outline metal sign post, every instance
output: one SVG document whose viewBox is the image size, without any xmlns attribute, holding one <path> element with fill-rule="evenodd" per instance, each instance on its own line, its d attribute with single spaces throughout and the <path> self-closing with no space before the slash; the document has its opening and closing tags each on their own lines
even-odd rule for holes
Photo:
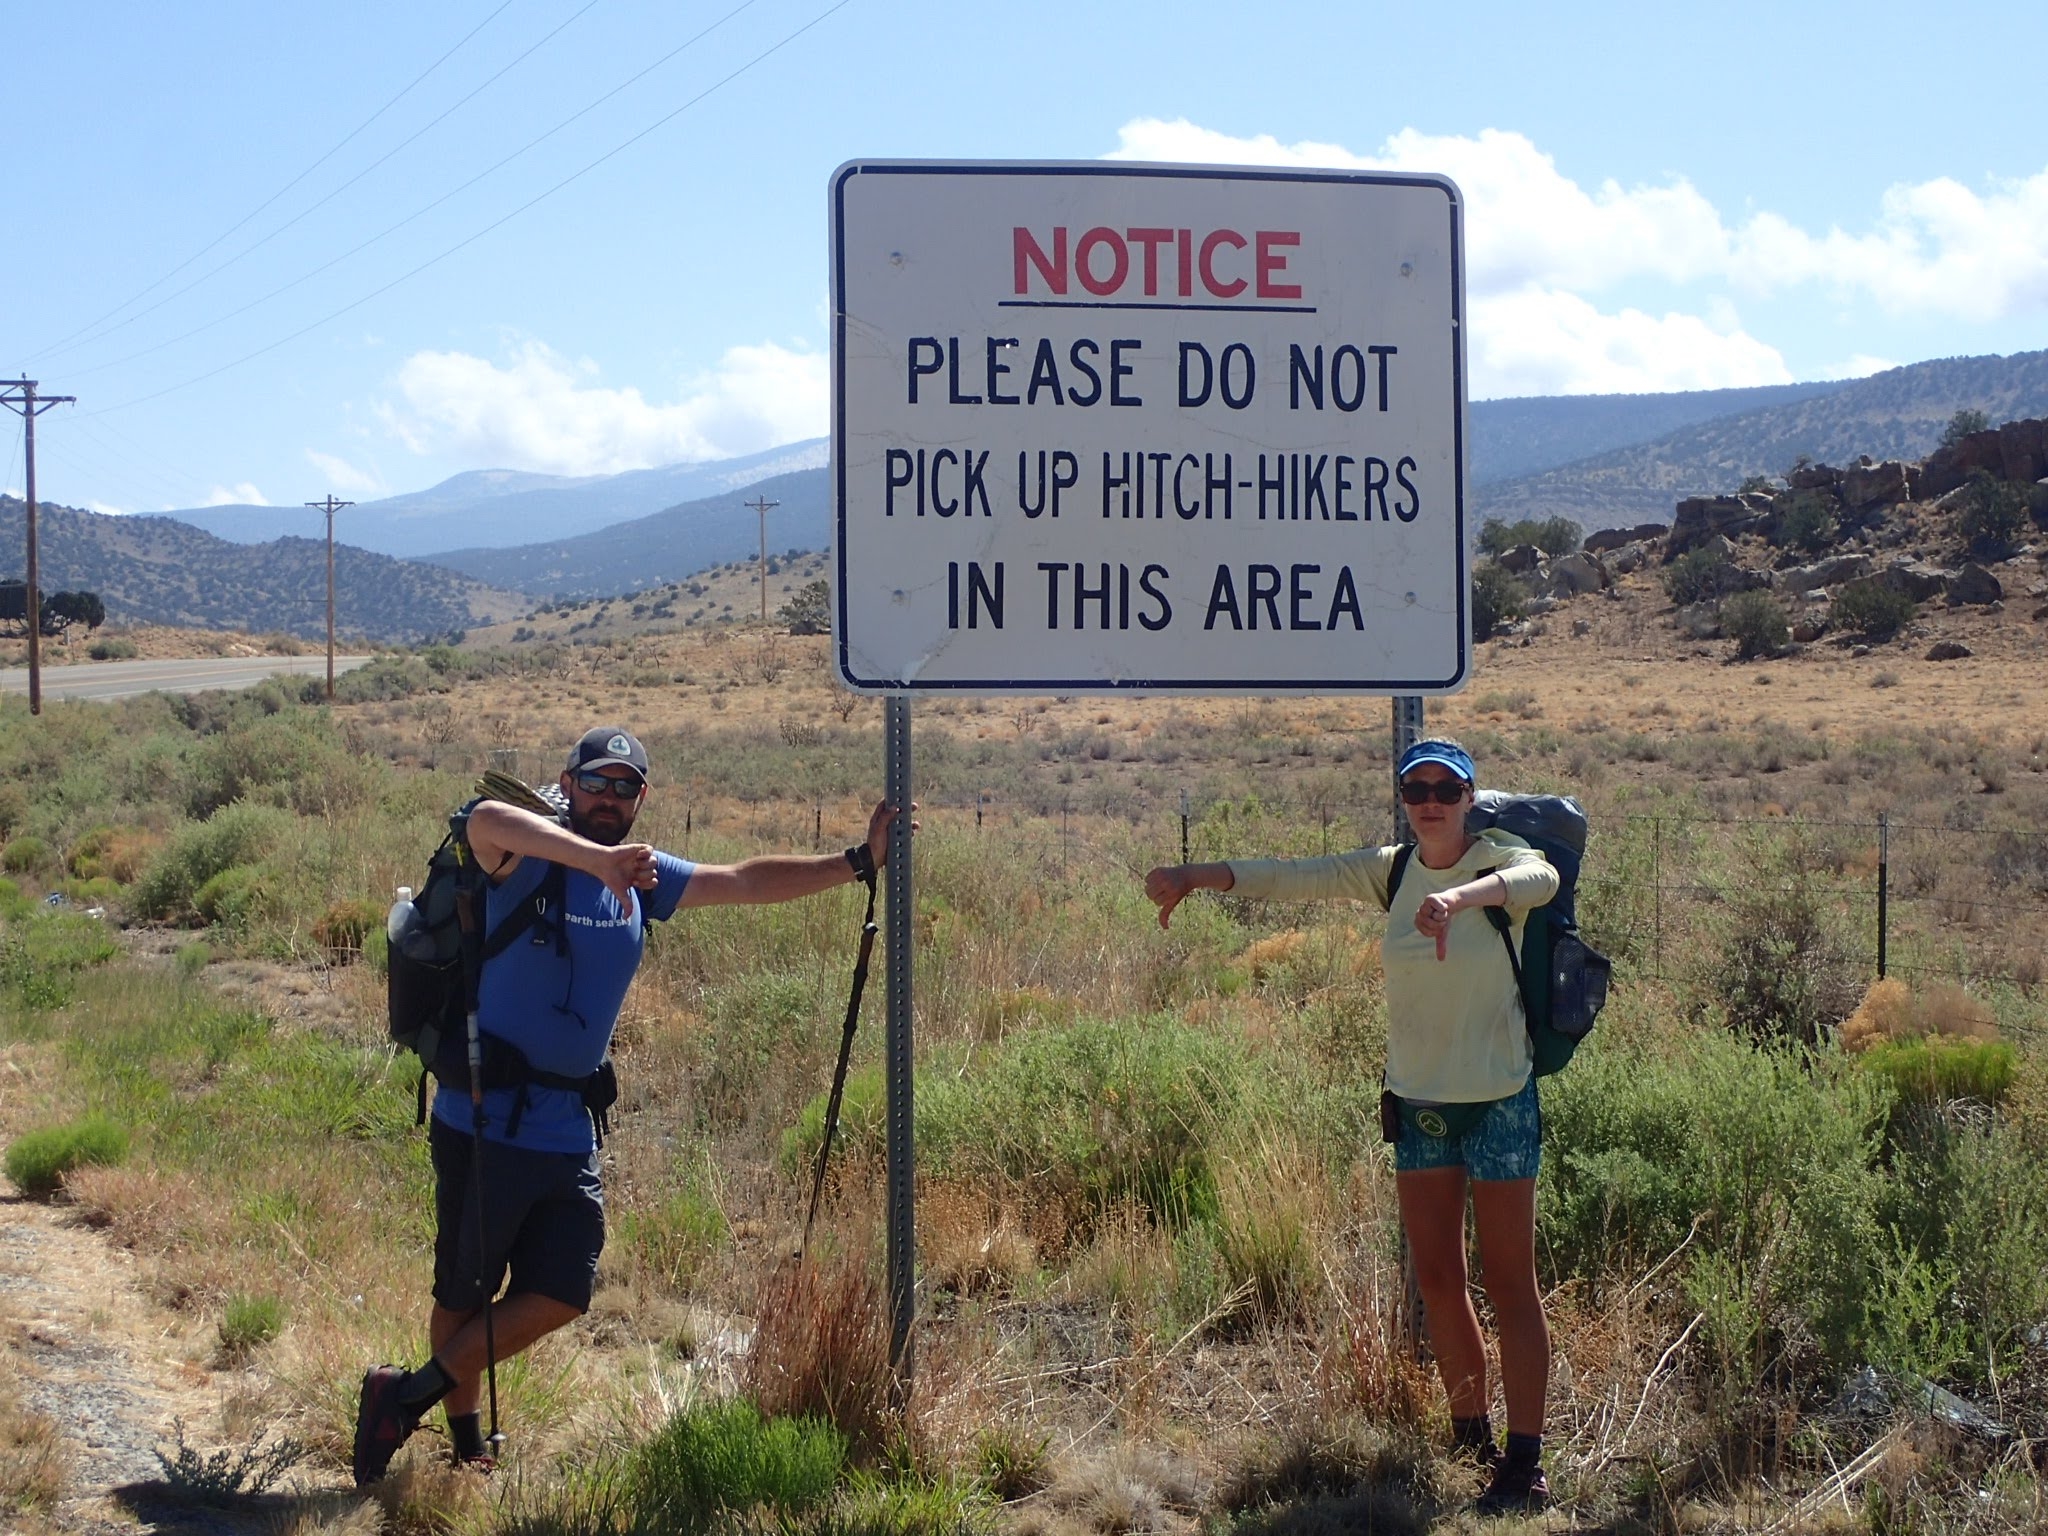
<svg viewBox="0 0 2048 1536">
<path fill-rule="evenodd" d="M 885 794 L 898 813 L 891 826 L 885 920 L 888 1012 L 885 1045 L 887 1271 L 891 1311 L 890 1360 L 899 1391 L 907 1393 L 914 1365 L 910 1339 L 914 1315 L 915 1260 L 913 1110 L 912 962 L 913 940 L 911 703 L 907 694 L 885 699 Z"/>
</svg>

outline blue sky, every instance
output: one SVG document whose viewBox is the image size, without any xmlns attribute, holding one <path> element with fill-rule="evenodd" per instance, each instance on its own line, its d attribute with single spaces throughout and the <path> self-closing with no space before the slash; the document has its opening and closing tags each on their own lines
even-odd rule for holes
<svg viewBox="0 0 2048 1536">
<path fill-rule="evenodd" d="M 0 371 L 79 398 L 38 423 L 38 496 L 102 510 L 145 511 L 231 500 L 277 504 L 280 531 L 318 532 L 305 500 L 392 495 L 486 466 L 575 475 L 744 453 L 827 430 L 827 179 L 848 158 L 1163 159 L 1357 166 L 1449 173 L 1466 193 L 1472 396 L 1707 388 L 1843 376 L 1924 358 L 2048 347 L 2048 150 L 2025 65 L 2000 60 L 2039 37 L 2035 5 L 1729 4 L 1714 7 L 1139 3 L 828 0 L 475 0 L 289 7 L 222 0 L 181 7 L 116 0 L 0 12 L 0 59 L 18 127 L 0 187 L 16 257 L 0 290 Z M 19 418 L 0 418 L 0 489 L 23 485 Z"/>
</svg>

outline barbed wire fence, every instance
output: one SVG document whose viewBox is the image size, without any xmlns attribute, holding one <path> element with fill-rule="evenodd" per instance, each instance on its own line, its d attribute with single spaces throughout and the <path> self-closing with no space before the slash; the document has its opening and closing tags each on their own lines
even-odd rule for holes
<svg viewBox="0 0 2048 1536">
<path fill-rule="evenodd" d="M 1913 985 L 2009 986 L 2029 995 L 2048 978 L 2048 828 L 1952 826 L 1874 818 L 1734 817 L 1631 811 L 1588 803 L 1592 831 L 1579 885 L 1578 916 L 1589 937 L 1628 973 L 1667 982 L 1700 981 L 1720 934 L 1788 897 L 1822 913 L 1833 952 L 1866 982 L 1894 975 Z M 1392 798 L 1211 794 L 1188 788 L 1142 790 L 1092 784 L 1024 792 L 921 790 L 919 815 L 927 824 L 1003 847 L 1004 857 L 1029 851 L 1072 876 L 1110 870 L 1135 878 L 1152 864 L 1237 858 L 1323 856 L 1392 838 Z M 764 785 L 743 794 L 688 785 L 667 786 L 665 815 L 688 839 L 709 830 L 736 800 L 748 808 L 749 834 L 787 845 L 827 846 L 864 821 L 866 806 L 841 791 L 794 795 L 786 785 Z M 520 754 L 495 751 L 488 765 L 518 772 Z"/>
</svg>

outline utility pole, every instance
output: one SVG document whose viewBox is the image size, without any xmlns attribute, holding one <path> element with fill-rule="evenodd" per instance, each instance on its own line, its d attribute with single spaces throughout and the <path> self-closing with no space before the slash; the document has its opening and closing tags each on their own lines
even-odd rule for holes
<svg viewBox="0 0 2048 1536">
<path fill-rule="evenodd" d="M 37 415 L 60 403 L 75 403 L 75 396 L 37 396 L 37 381 L 25 378 L 0 381 L 0 403 L 24 416 L 25 425 L 26 552 L 25 593 L 28 640 L 29 697 L 31 714 L 39 716 L 41 701 L 40 657 L 40 603 L 35 472 L 35 422 Z"/>
<path fill-rule="evenodd" d="M 304 504 L 309 508 L 325 511 L 326 517 L 326 681 L 325 696 L 328 703 L 332 703 L 334 696 L 335 618 L 334 550 L 333 523 L 335 511 L 355 505 L 349 501 L 337 501 L 330 492 L 323 502 Z"/>
<path fill-rule="evenodd" d="M 759 517 L 760 529 L 759 583 L 760 587 L 760 616 L 764 626 L 767 619 L 767 576 L 765 519 L 768 511 L 780 505 L 779 501 L 758 497 L 755 501 L 742 504 L 755 509 Z"/>
</svg>

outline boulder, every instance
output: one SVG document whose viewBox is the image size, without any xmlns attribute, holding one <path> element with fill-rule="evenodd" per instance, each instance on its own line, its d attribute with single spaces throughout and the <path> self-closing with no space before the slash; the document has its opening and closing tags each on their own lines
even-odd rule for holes
<svg viewBox="0 0 2048 1536">
<path fill-rule="evenodd" d="M 1754 530 L 1763 520 L 1763 516 L 1738 496 L 1688 498 L 1677 503 L 1673 525 L 1664 540 L 1664 560 L 1667 564 L 1714 537 Z"/>
<path fill-rule="evenodd" d="M 1670 531 L 1668 525 L 1657 523 L 1647 523 L 1631 527 L 1597 530 L 1583 539 L 1583 548 L 1590 553 L 1599 554 L 1631 544 L 1662 538 Z"/>
<path fill-rule="evenodd" d="M 1826 464 L 1807 464 L 1793 468 L 1786 476 L 1787 487 L 1792 490 L 1831 490 L 1835 488 L 1841 473 Z"/>
<path fill-rule="evenodd" d="M 1596 557 L 1581 551 L 1552 561 L 1544 574 L 1540 590 L 1555 596 L 1572 596 L 1598 591 L 1612 585 L 1612 580 L 1605 568 Z"/>
<path fill-rule="evenodd" d="M 1847 506 L 1855 510 L 1894 505 L 1910 499 L 1910 486 L 1906 465 L 1897 459 L 1877 464 L 1853 467 L 1843 472 L 1840 495 Z"/>
<path fill-rule="evenodd" d="M 1870 575 L 1873 562 L 1868 555 L 1859 553 L 1836 556 L 1813 564 L 1777 572 L 1772 584 L 1779 589 L 1804 593 L 1812 589 L 1832 587 Z"/>
<path fill-rule="evenodd" d="M 2037 481 L 2048 472 L 2048 445 L 2044 445 L 2044 423 L 2037 418 L 2004 423 L 1997 431 L 2003 479 L 2025 485 Z"/>
<path fill-rule="evenodd" d="M 1612 575 L 1620 576 L 1631 574 L 1642 567 L 1647 557 L 1645 549 L 1639 544 L 1632 544 L 1614 552 L 1603 562 Z"/>
<path fill-rule="evenodd" d="M 1945 590 L 1948 574 L 1939 568 L 1923 562 L 1899 562 L 1878 572 L 1876 578 L 1890 589 L 1900 592 L 1917 603 L 1931 600 Z"/>
<path fill-rule="evenodd" d="M 1997 577 L 1980 564 L 1969 562 L 1947 577 L 1944 588 L 1947 599 L 1952 605 L 1987 605 L 1999 602 L 2003 596 L 2003 588 Z"/>
<path fill-rule="evenodd" d="M 1826 620 L 1810 618 L 1800 621 L 1791 627 L 1790 636 L 1793 641 L 1803 644 L 1810 644 L 1821 639 L 1826 632 Z"/>
<path fill-rule="evenodd" d="M 1529 574 L 1538 570 L 1542 562 L 1542 552 L 1534 545 L 1518 545 L 1502 552 L 1495 562 L 1504 569 L 1516 574 Z"/>
<path fill-rule="evenodd" d="M 1969 647 L 1959 642 L 1951 641 L 1937 642 L 1925 655 L 1926 660 L 1940 662 L 1969 658 L 1974 654 Z"/>
</svg>

